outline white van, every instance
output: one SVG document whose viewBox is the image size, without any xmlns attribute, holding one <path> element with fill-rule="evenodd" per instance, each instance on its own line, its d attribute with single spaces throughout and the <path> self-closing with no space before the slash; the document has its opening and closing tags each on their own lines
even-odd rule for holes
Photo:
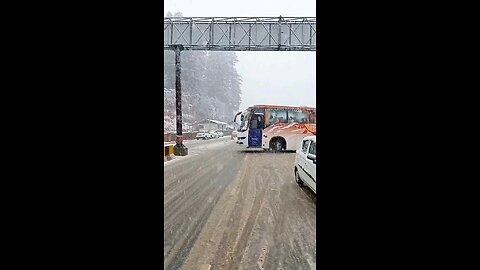
<svg viewBox="0 0 480 270">
<path fill-rule="evenodd" d="M 295 166 L 294 170 L 295 174 L 295 181 L 300 187 L 305 186 L 309 187 L 316 195 L 316 136 L 310 136 L 304 138 L 301 143 L 299 149 L 296 151 Z"/>
</svg>

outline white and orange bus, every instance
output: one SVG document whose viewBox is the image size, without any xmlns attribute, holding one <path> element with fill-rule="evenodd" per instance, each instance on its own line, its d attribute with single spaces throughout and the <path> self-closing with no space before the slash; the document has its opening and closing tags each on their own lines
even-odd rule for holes
<svg viewBox="0 0 480 270">
<path fill-rule="evenodd" d="M 237 118 L 240 114 L 240 127 L 238 128 L 237 143 L 249 149 L 259 149 L 280 151 L 289 150 L 296 150 L 304 137 L 316 135 L 316 108 L 308 107 L 279 106 L 273 105 L 255 105 L 235 115 L 234 122 L 237 122 Z"/>
</svg>

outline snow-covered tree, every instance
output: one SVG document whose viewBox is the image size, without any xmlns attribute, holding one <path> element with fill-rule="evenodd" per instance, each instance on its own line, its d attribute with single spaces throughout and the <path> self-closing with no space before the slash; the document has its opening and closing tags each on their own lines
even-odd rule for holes
<svg viewBox="0 0 480 270">
<path fill-rule="evenodd" d="M 234 52 L 190 51 L 186 50 L 181 52 L 182 105 L 183 119 L 184 123 L 191 123 L 209 118 L 228 122 L 232 120 L 233 115 L 238 111 L 241 99 L 241 78 L 237 72 L 235 65 L 239 60 Z M 165 96 L 164 105 L 165 118 L 169 121 L 169 128 L 175 125 L 175 53 L 172 51 L 165 51 L 164 56 L 164 92 Z M 172 16 L 176 17 L 183 16 L 182 12 L 177 12 Z M 168 11 L 167 16 L 172 15 Z"/>
</svg>

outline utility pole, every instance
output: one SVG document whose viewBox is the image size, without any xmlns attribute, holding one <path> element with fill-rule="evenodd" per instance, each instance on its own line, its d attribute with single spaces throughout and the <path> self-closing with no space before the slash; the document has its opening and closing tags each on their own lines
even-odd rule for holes
<svg viewBox="0 0 480 270">
<path fill-rule="evenodd" d="M 180 54 L 183 49 L 183 45 L 175 45 L 175 73 L 176 77 L 175 81 L 176 99 L 176 131 L 177 129 L 176 143 L 174 147 L 174 155 L 179 156 L 183 156 L 188 155 L 188 148 L 183 144 L 182 121 L 182 111 L 181 80 L 181 69 Z"/>
</svg>

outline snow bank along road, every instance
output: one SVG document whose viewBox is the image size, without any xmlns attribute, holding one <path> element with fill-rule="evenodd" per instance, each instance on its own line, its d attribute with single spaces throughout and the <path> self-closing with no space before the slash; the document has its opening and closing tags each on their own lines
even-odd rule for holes
<svg viewBox="0 0 480 270">
<path fill-rule="evenodd" d="M 312 193 L 306 189 L 302 189 L 294 183 L 294 153 L 242 152 L 229 137 L 214 140 L 186 142 L 190 155 L 164 163 L 164 269 L 171 269 L 243 269 L 316 269 L 316 233 L 315 206 Z"/>
</svg>

